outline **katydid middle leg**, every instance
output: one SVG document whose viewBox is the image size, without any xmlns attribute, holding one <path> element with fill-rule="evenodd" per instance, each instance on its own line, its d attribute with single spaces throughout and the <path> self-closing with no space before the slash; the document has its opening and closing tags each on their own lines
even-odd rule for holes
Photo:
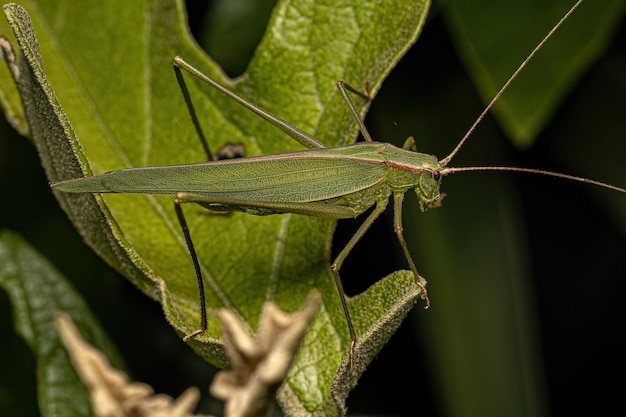
<svg viewBox="0 0 626 417">
<path fill-rule="evenodd" d="M 339 275 L 339 271 L 344 261 L 359 240 L 367 231 L 378 217 L 385 211 L 387 204 L 387 200 L 383 200 L 385 201 L 378 204 L 362 224 L 339 254 L 331 265 L 331 269 L 335 282 L 336 287 L 340 298 L 342 307 L 348 326 L 351 338 L 350 349 L 350 365 L 352 369 L 355 359 L 354 350 L 357 338 L 356 333 L 350 315 L 343 286 Z"/>
</svg>

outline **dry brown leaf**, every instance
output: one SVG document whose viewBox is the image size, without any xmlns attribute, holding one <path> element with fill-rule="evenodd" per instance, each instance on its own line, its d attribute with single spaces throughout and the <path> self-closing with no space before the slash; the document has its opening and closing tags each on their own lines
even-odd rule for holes
<svg viewBox="0 0 626 417">
<path fill-rule="evenodd" d="M 190 416 L 198 401 L 200 396 L 198 388 L 189 388 L 179 397 L 175 399 L 163 394 L 154 394 L 154 390 L 147 384 L 129 381 L 128 376 L 121 371 L 113 368 L 103 353 L 86 342 L 81 336 L 70 317 L 65 314 L 58 314 L 56 318 L 57 329 L 78 374 L 90 392 L 93 412 L 100 417 L 181 417 Z"/>
<path fill-rule="evenodd" d="M 212 395 L 225 401 L 225 412 L 228 417 L 254 417 L 267 415 L 273 403 L 277 391 L 283 383 L 291 363 L 297 352 L 306 331 L 321 303 L 321 295 L 316 290 L 310 294 L 303 309 L 291 314 L 284 313 L 270 301 L 265 303 L 256 339 L 249 335 L 243 325 L 233 313 L 225 309 L 219 311 L 222 328 L 222 335 L 228 355 L 233 366 L 231 370 L 222 371 L 216 375 L 210 389 Z"/>
</svg>

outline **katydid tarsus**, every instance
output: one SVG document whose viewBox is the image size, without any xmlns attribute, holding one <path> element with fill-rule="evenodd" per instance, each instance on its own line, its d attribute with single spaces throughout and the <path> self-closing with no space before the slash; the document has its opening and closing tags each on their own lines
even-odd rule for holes
<svg viewBox="0 0 626 417">
<path fill-rule="evenodd" d="M 466 171 L 510 171 L 540 174 L 587 183 L 625 193 L 626 189 L 584 178 L 536 169 L 500 166 L 466 167 L 451 167 L 447 166 L 497 100 L 527 63 L 583 0 L 579 0 L 545 37 L 523 62 L 487 106 L 450 154 L 439 161 L 435 156 L 413 151 L 413 140 L 409 138 L 402 149 L 388 143 L 373 142 L 347 92 L 351 92 L 367 99 L 367 94 L 359 92 L 341 81 L 337 83 L 338 90 L 356 121 L 365 142 L 344 146 L 326 147 L 314 137 L 270 114 L 219 84 L 179 57 L 173 59 L 174 70 L 193 123 L 210 162 L 192 164 L 124 169 L 100 175 L 53 183 L 54 189 L 65 192 L 160 194 L 173 195 L 175 210 L 194 266 L 199 289 L 201 322 L 199 328 L 184 337 L 188 339 L 204 332 L 208 326 L 202 273 L 181 204 L 195 203 L 212 210 L 223 211 L 241 211 L 256 215 L 287 213 L 338 219 L 355 217 L 374 207 L 360 227 L 333 262 L 331 268 L 351 336 L 350 361 L 354 362 L 354 347 L 357 337 L 350 316 L 339 274 L 342 264 L 353 248 L 393 197 L 394 214 L 393 227 L 427 308 L 429 304 L 424 280 L 419 274 L 403 236 L 402 223 L 402 206 L 404 195 L 410 188 L 415 190 L 422 211 L 440 205 L 443 195 L 440 191 L 441 180 L 445 175 Z M 216 161 L 213 157 L 200 125 L 181 70 L 206 83 L 264 119 L 303 145 L 307 150 L 247 158 Z"/>
</svg>

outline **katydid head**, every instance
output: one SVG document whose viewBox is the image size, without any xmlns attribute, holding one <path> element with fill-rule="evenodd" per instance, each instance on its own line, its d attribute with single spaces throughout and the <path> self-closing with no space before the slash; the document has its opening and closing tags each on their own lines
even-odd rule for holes
<svg viewBox="0 0 626 417">
<path fill-rule="evenodd" d="M 425 211 L 431 208 L 436 208 L 440 206 L 442 200 L 445 196 L 445 194 L 440 192 L 441 181 L 442 177 L 441 168 L 439 167 L 429 170 L 424 170 L 419 173 L 418 181 L 415 190 L 417 196 L 421 211 Z"/>
<path fill-rule="evenodd" d="M 443 167 L 434 155 L 417 152 L 413 136 L 406 140 L 402 150 L 392 147 L 387 149 L 388 153 L 393 151 L 392 164 L 402 169 L 392 170 L 387 174 L 387 180 L 393 191 L 400 191 L 404 194 L 409 188 L 414 188 L 420 207 L 421 211 L 425 211 L 431 208 L 439 207 L 445 195 L 440 192 Z"/>
</svg>

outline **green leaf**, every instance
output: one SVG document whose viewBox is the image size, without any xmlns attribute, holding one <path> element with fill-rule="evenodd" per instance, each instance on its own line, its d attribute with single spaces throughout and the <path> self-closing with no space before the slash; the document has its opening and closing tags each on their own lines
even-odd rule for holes
<svg viewBox="0 0 626 417">
<path fill-rule="evenodd" d="M 64 312 L 71 316 L 81 329 L 83 335 L 106 352 L 107 356 L 119 364 L 118 355 L 83 301 L 62 275 L 45 259 L 17 235 L 4 230 L 0 235 L 0 285 L 8 294 L 13 307 L 15 328 L 31 349 L 37 360 L 38 399 L 40 411 L 43 416 L 52 417 L 86 416 L 91 415 L 90 399 L 88 391 L 76 374 L 56 331 L 54 319 L 57 312 Z"/>
<path fill-rule="evenodd" d="M 583 2 L 513 83 L 494 108 L 494 114 L 512 142 L 518 147 L 529 147 L 550 120 L 570 90 L 575 87 L 588 69 L 607 48 L 618 29 L 626 4 L 623 0 L 595 0 Z M 455 45 L 485 104 L 489 103 L 500 88 L 537 44 L 574 3 L 554 0 L 508 1 L 463 0 L 449 2 L 443 10 Z"/>
<path fill-rule="evenodd" d="M 127 167 L 196 162 L 203 161 L 202 149 L 194 133 L 171 68 L 171 59 L 178 54 L 249 100 L 306 131 L 330 146 L 353 142 L 357 128 L 333 85 L 341 78 L 356 86 L 368 84 L 374 96 L 384 78 L 417 37 L 429 2 L 351 2 L 329 5 L 308 1 L 282 2 L 276 6 L 267 31 L 244 75 L 234 83 L 223 76 L 217 65 L 200 52 L 187 32 L 181 2 L 126 2 L 122 6 L 111 0 L 85 8 L 71 1 L 59 8 L 57 2 L 21 2 L 31 12 L 39 46 L 33 36 L 26 11 L 15 5 L 4 8 L 25 57 L 17 83 L 25 100 L 27 117 L 49 179 L 55 181 Z M 340 414 L 348 391 L 356 384 L 357 377 L 387 340 L 419 296 L 411 278 L 404 273 L 393 274 L 350 303 L 359 338 L 355 373 L 346 365 L 350 339 L 329 268 L 332 221 L 293 215 L 258 217 L 241 214 L 211 217 L 192 207 L 184 207 L 205 275 L 210 322 L 208 332 L 189 344 L 208 361 L 221 366 L 227 366 L 215 313 L 219 307 L 228 307 L 248 323 L 251 332 L 256 329 L 263 302 L 271 299 L 287 311 L 299 308 L 313 286 L 322 292 L 324 303 L 278 401 L 293 412 Z M 88 243 L 105 259 L 148 295 L 162 302 L 168 320 L 182 336 L 198 327 L 199 309 L 193 269 L 169 198 L 124 195 L 98 196 L 57 194 L 58 199 Z M 294 150 L 300 146 L 263 121 L 205 87 L 192 82 L 191 94 L 213 149 L 232 142 L 243 142 L 248 156 Z"/>
</svg>

